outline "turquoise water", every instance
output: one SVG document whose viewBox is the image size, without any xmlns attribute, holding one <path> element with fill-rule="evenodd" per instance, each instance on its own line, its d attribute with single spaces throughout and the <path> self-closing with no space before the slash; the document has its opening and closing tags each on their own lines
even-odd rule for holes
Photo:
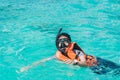
<svg viewBox="0 0 120 80">
<path fill-rule="evenodd" d="M 77 42 L 83 49 L 87 54 L 95 55 L 100 57 L 114 62 L 118 64 L 120 64 L 120 0 L 0 0 L 0 80 L 120 80 L 120 77 L 111 72 L 107 74 L 103 75 L 99 75 L 94 73 L 88 68 L 86 68 L 75 66 L 65 64 L 57 60 L 52 60 L 39 65 L 33 68 L 28 71 L 21 73 L 18 72 L 19 69 L 36 61 L 39 60 L 49 57 L 55 54 L 56 50 L 57 50 L 55 44 L 55 38 L 58 31 L 61 27 L 63 28 L 63 32 L 66 32 L 70 34 L 72 38 L 72 41 Z"/>
</svg>

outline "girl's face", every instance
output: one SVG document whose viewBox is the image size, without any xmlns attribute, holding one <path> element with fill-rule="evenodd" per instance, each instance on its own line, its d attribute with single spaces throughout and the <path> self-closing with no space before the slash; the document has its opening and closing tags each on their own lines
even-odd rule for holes
<svg viewBox="0 0 120 80">
<path fill-rule="evenodd" d="M 68 48 L 70 43 L 69 39 L 65 36 L 60 36 L 58 40 L 58 46 L 60 50 L 66 50 L 66 48 Z"/>
</svg>

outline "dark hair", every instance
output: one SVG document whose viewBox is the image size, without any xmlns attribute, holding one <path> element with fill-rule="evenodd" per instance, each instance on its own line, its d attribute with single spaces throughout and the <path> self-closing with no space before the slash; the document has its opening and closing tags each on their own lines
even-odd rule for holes
<svg viewBox="0 0 120 80">
<path fill-rule="evenodd" d="M 65 33 L 60 33 L 56 38 L 57 41 L 61 36 L 64 36 L 68 38 L 71 43 L 71 38 L 69 34 Z"/>
<path fill-rule="evenodd" d="M 71 42 L 71 38 L 69 34 L 65 33 L 61 33 L 62 29 L 63 28 L 60 28 L 56 37 L 56 41 L 60 38 L 58 37 L 65 36 L 69 39 L 70 43 Z"/>
</svg>

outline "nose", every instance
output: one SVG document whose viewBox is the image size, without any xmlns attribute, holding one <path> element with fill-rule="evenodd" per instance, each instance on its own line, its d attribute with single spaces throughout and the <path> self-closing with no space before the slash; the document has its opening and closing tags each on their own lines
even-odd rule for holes
<svg viewBox="0 0 120 80">
<path fill-rule="evenodd" d="M 65 44 L 63 42 L 61 45 L 61 48 L 64 48 L 65 46 Z"/>
</svg>

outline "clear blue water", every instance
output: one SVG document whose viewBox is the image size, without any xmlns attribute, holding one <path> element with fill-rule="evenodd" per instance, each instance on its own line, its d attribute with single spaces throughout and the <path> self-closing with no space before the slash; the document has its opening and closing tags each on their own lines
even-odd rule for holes
<svg viewBox="0 0 120 80">
<path fill-rule="evenodd" d="M 120 0 L 0 0 L 0 80 L 120 80 L 120 76 L 112 75 L 115 74 L 111 72 L 107 74 L 103 75 L 98 75 L 94 73 L 88 68 L 73 66 L 65 64 L 57 60 L 52 60 L 44 63 L 29 70 L 29 71 L 21 73 L 17 73 L 20 68 L 33 63 L 34 62 L 48 57 L 54 55 L 57 49 L 56 50 L 55 42 L 55 38 L 58 31 L 61 27 L 63 28 L 63 32 L 66 32 L 70 34 L 72 38 L 72 41 L 77 42 L 83 49 L 87 54 L 89 54 L 103 58 L 114 62 L 118 64 L 120 64 Z"/>
</svg>

